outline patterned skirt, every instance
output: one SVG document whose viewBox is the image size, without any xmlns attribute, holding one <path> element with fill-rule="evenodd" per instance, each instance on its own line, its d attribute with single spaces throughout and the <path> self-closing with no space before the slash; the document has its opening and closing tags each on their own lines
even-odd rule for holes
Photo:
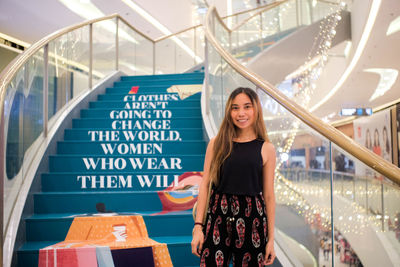
<svg viewBox="0 0 400 267">
<path fill-rule="evenodd" d="M 206 224 L 203 230 L 205 239 L 201 253 L 200 266 L 228 266 L 232 259 L 233 266 L 264 266 L 265 248 L 267 240 L 267 223 L 265 203 L 262 194 L 254 196 L 239 195 L 220 193 L 212 191 L 206 220 Z"/>
</svg>

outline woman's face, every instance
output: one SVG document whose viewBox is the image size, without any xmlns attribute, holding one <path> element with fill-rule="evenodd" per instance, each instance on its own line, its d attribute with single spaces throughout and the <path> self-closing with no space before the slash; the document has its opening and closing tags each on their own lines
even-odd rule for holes
<svg viewBox="0 0 400 267">
<path fill-rule="evenodd" d="M 245 129 L 253 126 L 255 119 L 255 109 L 251 100 L 245 93 L 240 93 L 233 99 L 231 109 L 231 118 L 235 126 L 239 128 L 240 129 Z"/>
</svg>

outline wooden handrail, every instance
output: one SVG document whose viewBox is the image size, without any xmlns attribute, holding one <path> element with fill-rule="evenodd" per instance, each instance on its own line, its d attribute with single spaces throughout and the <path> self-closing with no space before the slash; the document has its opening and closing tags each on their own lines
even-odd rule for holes
<svg viewBox="0 0 400 267">
<path fill-rule="evenodd" d="M 352 155 L 359 160 L 400 186 L 400 169 L 382 158 L 366 148 L 357 143 L 332 126 L 323 122 L 321 119 L 312 114 L 296 103 L 292 101 L 271 84 L 255 73 L 245 67 L 240 63 L 227 51 L 221 46 L 213 34 L 211 30 L 213 26 L 211 23 L 213 14 L 221 23 L 224 23 L 218 14 L 215 7 L 211 7 L 208 11 L 205 21 L 205 33 L 207 39 L 227 63 L 241 75 L 259 88 L 284 107 L 296 117 L 302 121 L 307 125 L 345 151 Z"/>
</svg>

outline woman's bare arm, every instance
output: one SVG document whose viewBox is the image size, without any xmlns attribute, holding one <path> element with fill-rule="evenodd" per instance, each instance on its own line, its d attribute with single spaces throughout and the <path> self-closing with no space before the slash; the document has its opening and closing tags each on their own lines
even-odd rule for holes
<svg viewBox="0 0 400 267">
<path fill-rule="evenodd" d="M 214 139 L 215 138 L 211 139 L 208 145 L 206 152 L 204 165 L 203 176 L 202 181 L 200 185 L 198 198 L 197 203 L 196 222 L 202 222 L 205 211 L 205 208 L 208 196 L 207 197 L 208 192 L 208 188 L 210 181 L 210 175 L 209 177 L 211 161 L 213 156 Z"/>
<path fill-rule="evenodd" d="M 210 140 L 207 148 L 205 158 L 203 174 L 203 178 L 199 189 L 199 193 L 197 201 L 197 208 L 195 222 L 203 223 L 203 221 L 207 200 L 211 196 L 208 196 L 208 187 L 210 184 L 210 170 L 211 162 L 213 157 L 214 145 L 214 138 Z M 202 231 L 202 227 L 199 225 L 195 225 L 193 231 L 193 236 L 191 244 L 192 249 L 192 253 L 196 255 L 196 256 L 200 256 L 200 252 L 202 248 L 204 241 L 204 236 Z"/>
<path fill-rule="evenodd" d="M 275 203 L 274 185 L 274 181 L 276 161 L 276 154 L 275 149 L 272 143 L 265 142 L 262 147 L 263 167 L 263 194 L 265 202 L 266 207 L 268 231 L 268 242 L 266 248 L 266 255 L 265 264 L 269 265 L 273 263 L 275 256 L 274 247 L 274 239 L 275 217 L 275 209 L 276 201 Z"/>
</svg>

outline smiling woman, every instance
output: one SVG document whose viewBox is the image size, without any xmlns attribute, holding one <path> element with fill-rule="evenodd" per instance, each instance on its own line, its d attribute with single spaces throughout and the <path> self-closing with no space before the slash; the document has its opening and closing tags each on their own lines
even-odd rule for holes
<svg viewBox="0 0 400 267">
<path fill-rule="evenodd" d="M 224 118 L 217 136 L 211 140 L 208 146 L 205 159 L 203 178 L 200 188 L 198 199 L 198 205 L 193 232 L 192 253 L 200 257 L 200 266 L 227 266 L 232 259 L 234 265 L 249 266 L 271 265 L 275 259 L 274 242 L 275 201 L 274 190 L 274 174 L 276 158 L 275 149 L 268 139 L 259 98 L 252 89 L 239 87 L 232 92 L 226 104 Z M 210 203 L 208 211 L 206 207 L 207 197 Z M 210 186 L 212 187 L 211 194 L 207 195 Z"/>
</svg>

